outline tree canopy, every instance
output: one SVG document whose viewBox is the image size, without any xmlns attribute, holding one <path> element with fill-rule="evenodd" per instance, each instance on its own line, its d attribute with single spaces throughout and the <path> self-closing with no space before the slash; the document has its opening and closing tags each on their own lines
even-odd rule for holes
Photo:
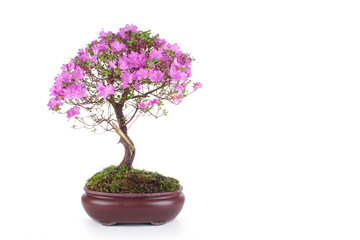
<svg viewBox="0 0 360 240">
<path fill-rule="evenodd" d="M 196 82 L 191 85 L 191 64 L 194 59 L 189 54 L 181 52 L 177 44 L 168 43 L 158 35 L 152 36 L 150 31 L 140 31 L 135 25 L 127 25 L 116 33 L 101 31 L 99 38 L 87 45 L 85 49 L 79 49 L 78 54 L 61 68 L 62 72 L 55 77 L 55 81 L 50 91 L 51 98 L 48 104 L 49 109 L 66 115 L 69 119 L 73 117 L 80 122 L 83 127 L 96 130 L 99 126 L 103 131 L 113 131 L 119 133 L 120 121 L 127 125 L 142 115 L 151 115 L 155 117 L 159 117 L 167 113 L 165 106 L 165 102 L 176 104 L 181 103 L 183 98 L 202 87 L 201 82 Z M 120 119 L 116 109 L 121 112 Z"/>
</svg>

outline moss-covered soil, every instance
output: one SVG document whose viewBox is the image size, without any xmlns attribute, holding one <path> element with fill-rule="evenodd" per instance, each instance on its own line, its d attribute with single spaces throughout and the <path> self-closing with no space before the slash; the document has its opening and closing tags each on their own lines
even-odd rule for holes
<svg viewBox="0 0 360 240">
<path fill-rule="evenodd" d="M 164 176 L 155 172 L 151 172 L 143 170 L 139 170 L 131 168 L 130 170 L 124 167 L 111 166 L 106 168 L 102 171 L 96 173 L 87 181 L 86 186 L 89 189 L 95 191 L 111 193 L 145 193 L 168 192 L 177 190 L 180 186 L 179 181 L 173 178 Z"/>
</svg>

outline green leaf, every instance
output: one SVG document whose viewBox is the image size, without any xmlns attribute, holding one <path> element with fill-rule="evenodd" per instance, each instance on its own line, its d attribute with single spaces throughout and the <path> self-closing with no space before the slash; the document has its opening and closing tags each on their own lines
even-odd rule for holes
<svg viewBox="0 0 360 240">
<path fill-rule="evenodd" d="M 157 64 L 159 61 L 160 60 L 154 58 L 150 60 L 154 63 L 152 64 Z"/>
</svg>

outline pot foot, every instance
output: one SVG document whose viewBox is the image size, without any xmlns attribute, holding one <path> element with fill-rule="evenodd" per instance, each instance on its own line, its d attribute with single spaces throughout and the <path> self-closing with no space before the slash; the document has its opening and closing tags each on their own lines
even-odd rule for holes
<svg viewBox="0 0 360 240">
<path fill-rule="evenodd" d="M 106 222 L 100 221 L 100 223 L 104 226 L 113 226 L 117 224 L 116 222 Z"/>
<path fill-rule="evenodd" d="M 150 222 L 151 225 L 156 225 L 157 226 L 165 224 L 167 221 L 168 220 L 166 220 L 162 221 Z"/>
</svg>

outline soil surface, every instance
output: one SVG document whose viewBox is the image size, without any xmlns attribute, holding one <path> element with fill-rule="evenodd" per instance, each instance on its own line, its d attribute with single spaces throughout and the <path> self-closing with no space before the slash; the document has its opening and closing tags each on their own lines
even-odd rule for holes
<svg viewBox="0 0 360 240">
<path fill-rule="evenodd" d="M 89 189 L 95 191 L 111 193 L 146 193 L 167 192 L 174 191 L 180 188 L 179 181 L 173 178 L 164 176 L 156 172 L 152 172 L 143 170 L 139 170 L 131 168 L 130 170 L 124 167 L 114 166 L 110 166 L 101 171 L 96 173 L 87 181 L 86 186 Z"/>
</svg>

